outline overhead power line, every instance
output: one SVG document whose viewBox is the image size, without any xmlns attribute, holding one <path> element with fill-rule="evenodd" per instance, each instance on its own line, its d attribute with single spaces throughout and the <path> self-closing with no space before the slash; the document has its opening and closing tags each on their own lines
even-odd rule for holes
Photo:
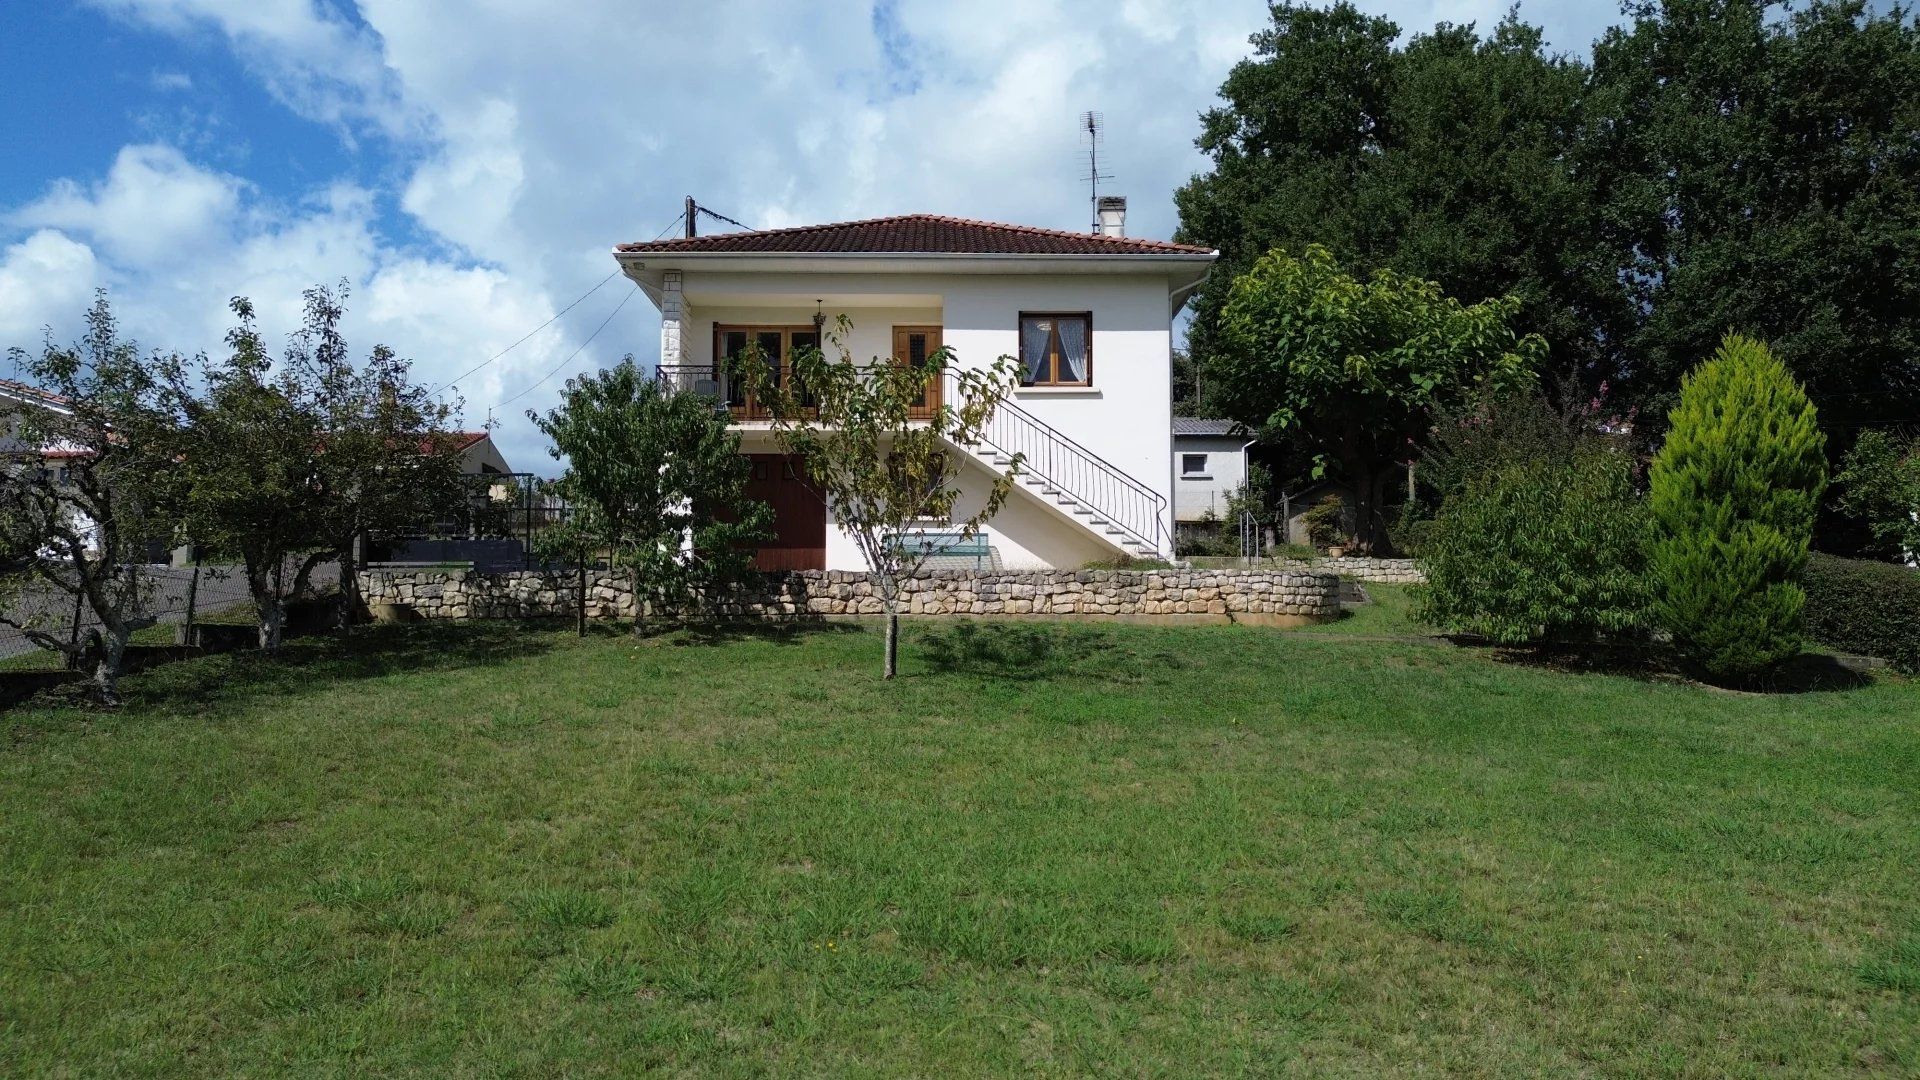
<svg viewBox="0 0 1920 1080">
<path fill-rule="evenodd" d="M 430 392 L 435 394 L 458 383 L 495 362 L 543 330 L 600 289 L 609 281 L 620 274 L 620 270 L 616 268 L 578 298 L 544 322 L 505 348 L 451 380 L 441 384 Z"/>
<path fill-rule="evenodd" d="M 695 209 L 700 213 L 734 226 L 749 232 L 756 232 L 761 231 L 734 219 L 718 213 L 704 206 L 700 206 L 696 204 Z"/>
<path fill-rule="evenodd" d="M 622 271 L 617 268 L 574 301 L 522 337 L 490 357 L 454 378 L 435 387 L 430 393 L 436 394 L 458 383 L 495 362 L 555 322 L 597 291 Z M 685 220 L 684 210 L 654 237 L 657 242 Z"/>
<path fill-rule="evenodd" d="M 535 382 L 511 397 L 499 403 L 493 408 L 502 409 L 525 396 L 545 383 L 582 353 L 607 326 L 638 290 L 637 287 L 625 295 L 608 316 L 574 351 Z"/>
</svg>

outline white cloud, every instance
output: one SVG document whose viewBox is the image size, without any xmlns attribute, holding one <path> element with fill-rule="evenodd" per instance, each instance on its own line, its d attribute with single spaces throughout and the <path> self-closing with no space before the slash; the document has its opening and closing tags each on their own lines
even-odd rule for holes
<svg viewBox="0 0 1920 1080">
<path fill-rule="evenodd" d="M 195 168 L 177 149 L 161 145 L 124 146 L 102 182 L 86 186 L 67 179 L 56 181 L 44 197 L 8 215 L 9 224 L 30 227 L 49 227 L 85 234 L 96 242 L 134 259 L 151 260 L 166 254 L 176 258 L 195 258 L 219 242 L 238 205 L 245 183 L 238 178 Z"/>
<path fill-rule="evenodd" d="M 58 311 L 79 314 L 91 301 L 92 292 L 98 282 L 98 269 L 92 249 L 52 229 L 43 229 L 0 252 L 0 346 L 33 348 Z"/>
<path fill-rule="evenodd" d="M 1076 229 L 1088 223 L 1078 113 L 1097 108 L 1107 119 L 1103 191 L 1129 195 L 1131 233 L 1167 237 L 1177 225 L 1170 193 L 1206 164 L 1191 144 L 1221 80 L 1268 17 L 1265 0 L 1005 0 L 798 4 L 782 0 L 737 0 L 726 5 L 412 0 L 89 0 L 97 7 L 167 34 L 222 40 L 279 102 L 334 129 L 381 179 L 373 191 L 339 183 L 306 195 L 258 192 L 243 178 L 198 167 L 165 146 L 127 147 L 100 182 L 61 182 L 5 222 L 92 252 L 90 279 L 111 284 L 124 306 L 184 348 L 218 341 L 227 295 L 249 292 L 269 325 L 289 329 L 302 286 L 343 276 L 356 285 L 355 341 L 386 341 L 440 382 L 507 345 L 611 271 L 610 245 L 654 236 L 678 214 L 683 194 L 759 227 L 924 210 Z M 611 286 L 462 387 L 477 413 L 539 377 L 589 334 L 617 298 Z M 1492 25 L 1509 0 L 1384 0 L 1374 5 L 1412 33 L 1443 19 Z M 644 362 L 655 349 L 651 306 L 634 300 L 572 370 L 633 350 Z M 1609 17 L 1610 5 L 1574 3 L 1522 13 L 1546 21 L 1551 41 L 1581 50 Z M 395 207 L 437 244 L 398 247 L 379 233 L 380 207 Z M 517 464 L 535 465 L 536 438 L 516 415 L 502 431 Z M 552 404 L 559 378 L 514 406 Z"/>
<path fill-rule="evenodd" d="M 345 129 L 366 124 L 392 136 L 410 131 L 420 119 L 404 106 L 382 57 L 378 35 L 354 23 L 328 5 L 310 0 L 87 0 L 96 7 L 160 30 L 181 34 L 214 32 L 233 43 L 236 57 L 281 101 L 304 116 Z"/>
<path fill-rule="evenodd" d="M 169 70 L 156 70 L 151 74 L 150 83 L 154 89 L 164 92 L 178 92 L 191 90 L 193 86 L 191 76 L 184 72 Z"/>
</svg>

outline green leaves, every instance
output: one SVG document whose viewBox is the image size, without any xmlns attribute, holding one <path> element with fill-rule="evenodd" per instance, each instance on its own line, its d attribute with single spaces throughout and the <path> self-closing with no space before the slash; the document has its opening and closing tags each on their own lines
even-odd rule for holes
<svg viewBox="0 0 1920 1080">
<path fill-rule="evenodd" d="M 1458 405 L 1482 388 L 1492 390 L 1526 383 L 1545 354 L 1545 340 L 1511 329 L 1519 302 L 1504 297 L 1468 306 L 1446 296 L 1432 282 L 1382 269 L 1364 282 L 1342 271 L 1328 248 L 1312 243 L 1297 257 L 1276 248 L 1234 281 L 1219 320 L 1223 353 L 1216 370 L 1218 391 L 1233 413 L 1273 436 L 1293 436 L 1306 452 L 1332 455 L 1358 489 L 1357 539 L 1367 548 L 1377 528 L 1372 485 L 1429 427 L 1434 414 Z"/>
<path fill-rule="evenodd" d="M 1884 558 L 1901 559 L 1920 551 L 1920 468 L 1920 439 L 1901 442 L 1885 431 L 1871 430 L 1863 432 L 1844 460 L 1842 471 L 1836 478 L 1844 490 L 1837 503 L 1843 511 L 1865 522 L 1872 538 L 1872 553 Z"/>
<path fill-rule="evenodd" d="M 229 355 L 219 359 L 200 358 L 198 380 L 180 363 L 167 372 L 170 396 L 186 420 L 178 471 L 183 483 L 183 525 L 194 543 L 244 562 L 250 592 L 260 617 L 262 648 L 276 649 L 285 602 L 303 590 L 315 565 L 341 558 L 343 596 L 354 586 L 349 556 L 360 537 L 383 541 L 445 521 L 466 522 L 478 494 L 463 473 L 451 430 L 458 420 L 457 407 L 444 403 L 410 379 L 411 364 L 377 345 L 362 364 L 354 362 L 340 329 L 346 296 L 344 283 L 337 290 L 319 286 L 304 291 L 304 324 L 277 363 L 270 358 L 254 324 L 253 303 L 241 296 L 230 303 L 238 322 L 228 334 Z"/>
<path fill-rule="evenodd" d="M 553 441 L 552 454 L 568 463 L 555 488 L 571 504 L 569 519 L 541 533 L 536 546 L 546 557 L 571 561 L 604 555 L 610 565 L 629 569 L 652 614 L 684 613 L 698 608 L 710 591 L 724 589 L 750 571 L 754 545 L 768 536 L 773 517 L 766 504 L 745 498 L 751 466 L 711 397 L 677 392 L 646 376 L 628 356 L 619 365 L 568 381 L 561 405 L 543 416 L 529 410 L 528 416 Z"/>
<path fill-rule="evenodd" d="M 1798 384 L 1761 341 L 1728 334 L 1713 357 L 1685 378 L 1666 442 L 1652 464 L 1650 505 L 1657 534 L 1651 558 L 1661 619 L 1681 656 L 1711 676 L 1736 681 L 1752 680 L 1799 651 L 1803 593 L 1798 581 L 1807 558 L 1819 498 L 1826 482 L 1825 445 L 1813 407 Z"/>
<path fill-rule="evenodd" d="M 1421 592 L 1420 619 L 1444 629 L 1480 635 L 1506 645 L 1630 638 L 1649 628 L 1651 598 L 1646 582 L 1648 523 L 1645 505 L 1634 486 L 1632 456 L 1596 431 L 1584 411 L 1569 420 L 1555 415 L 1545 399 L 1531 393 L 1499 401 L 1490 410 L 1449 418 L 1433 466 L 1448 494 L 1439 515 L 1428 529 L 1420 554 L 1429 585 Z"/>
<path fill-rule="evenodd" d="M 840 355 L 831 360 L 820 349 L 800 348 L 793 359 L 793 378 L 775 387 L 765 375 L 767 366 L 757 355 L 740 358 L 738 365 L 756 399 L 771 409 L 777 434 L 788 453 L 805 458 L 809 474 L 823 490 L 835 523 L 852 538 L 880 586 L 889 615 L 895 615 L 902 581 L 918 570 L 932 554 L 931 549 L 908 538 L 927 525 L 968 540 L 1005 505 L 1021 462 L 1017 455 L 1006 469 L 990 472 L 971 463 L 958 447 L 975 444 L 1017 377 L 1017 362 L 1007 355 L 984 367 L 954 368 L 952 351 L 942 345 L 917 366 L 886 357 L 858 364 L 843 344 L 852 325 L 843 314 L 827 337 Z M 898 625 L 889 619 L 885 676 L 894 676 Z"/>
<path fill-rule="evenodd" d="M 1221 249 L 1221 264 L 1197 296 L 1189 348 L 1210 376 L 1227 350 L 1220 321 L 1233 281 L 1272 249 L 1323 243 L 1355 275 L 1380 267 L 1430 280 L 1465 302 L 1515 297 L 1514 328 L 1544 336 L 1561 370 L 1580 372 L 1589 388 L 1609 380 L 1651 431 L 1674 402 L 1681 376 L 1733 325 L 1763 336 L 1814 397 L 1831 432 L 1920 414 L 1920 119 L 1920 23 L 1911 10 L 1851 0 L 1810 0 L 1790 6 L 1753 0 L 1652 0 L 1630 4 L 1622 26 L 1593 43 L 1591 63 L 1547 48 L 1538 30 L 1510 16 L 1488 31 L 1470 26 L 1399 27 L 1344 1 L 1319 8 L 1283 2 L 1220 87 L 1220 106 L 1204 115 L 1196 143 L 1213 164 L 1177 193 L 1181 239 Z"/>
</svg>

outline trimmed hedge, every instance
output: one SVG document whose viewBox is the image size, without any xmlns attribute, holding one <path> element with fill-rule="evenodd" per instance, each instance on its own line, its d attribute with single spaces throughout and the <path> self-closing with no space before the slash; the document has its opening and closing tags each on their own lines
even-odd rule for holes
<svg viewBox="0 0 1920 1080">
<path fill-rule="evenodd" d="M 1805 628 L 1812 638 L 1829 647 L 1884 659 L 1898 671 L 1920 674 L 1920 570 L 1874 561 L 1847 559 L 1816 553 L 1811 556 L 1802 578 L 1807 599 L 1804 610 Z"/>
</svg>

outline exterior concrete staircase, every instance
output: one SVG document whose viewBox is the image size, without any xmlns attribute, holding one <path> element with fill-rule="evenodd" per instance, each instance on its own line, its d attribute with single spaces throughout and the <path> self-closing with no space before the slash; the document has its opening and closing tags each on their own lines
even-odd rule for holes
<svg viewBox="0 0 1920 1080">
<path fill-rule="evenodd" d="M 975 443 L 957 447 L 984 466 L 1003 474 L 1019 455 L 1020 463 L 1016 473 L 1017 488 L 1077 524 L 1118 553 L 1137 558 L 1169 557 L 1173 546 L 1165 524 L 1166 498 L 1012 402 L 1002 402 Z M 954 372 L 948 371 L 949 395 L 957 395 Z"/>
</svg>

